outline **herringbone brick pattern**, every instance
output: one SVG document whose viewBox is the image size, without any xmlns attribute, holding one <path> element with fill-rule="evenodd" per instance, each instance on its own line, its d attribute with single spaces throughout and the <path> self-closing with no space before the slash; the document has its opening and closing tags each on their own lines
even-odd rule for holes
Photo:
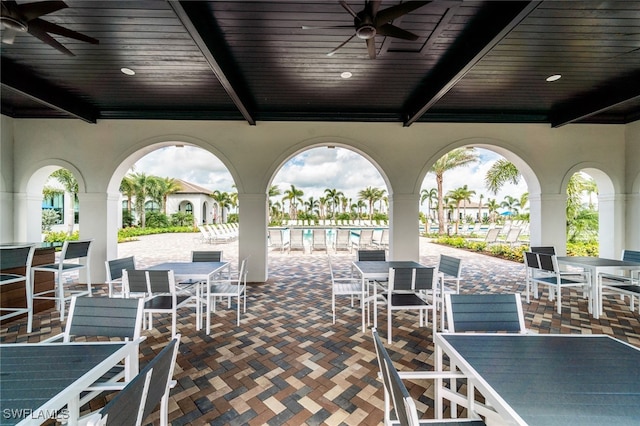
<svg viewBox="0 0 640 426">
<path fill-rule="evenodd" d="M 222 303 L 214 315 L 211 336 L 195 329 L 195 314 L 192 308 L 181 309 L 178 325 L 182 338 L 175 374 L 178 384 L 171 392 L 170 419 L 173 425 L 376 425 L 382 424 L 383 391 L 377 377 L 378 369 L 370 333 L 362 334 L 359 307 L 351 307 L 348 298 L 338 299 L 337 323 L 332 325 L 330 276 L 325 253 L 303 254 L 284 254 L 269 252 L 270 279 L 264 283 L 251 283 L 248 292 L 247 313 L 242 315 L 241 325 L 236 327 L 234 301 L 230 310 Z M 562 316 L 557 314 L 545 291 L 539 299 L 523 305 L 527 326 L 538 333 L 605 333 L 640 347 L 640 316 L 616 297 L 606 300 L 604 314 L 600 320 L 593 320 L 587 312 L 586 301 L 573 292 L 565 297 Z M 440 252 L 464 258 L 462 292 L 524 292 L 524 266 L 516 263 L 431 244 L 423 240 L 421 244 L 421 263 L 436 266 Z M 393 345 L 388 347 L 399 370 L 433 369 L 432 329 L 418 327 L 418 316 L 412 313 L 396 313 L 394 317 Z M 25 336 L 25 321 L 10 323 L 2 328 L 2 342 L 37 341 L 62 330 L 56 311 L 36 316 L 33 335 Z M 170 318 L 158 317 L 141 348 L 141 365 L 149 361 L 170 339 Z M 190 240 L 182 245 L 172 235 L 167 253 L 135 253 L 140 267 L 164 260 L 186 260 L 197 246 Z M 433 390 L 430 383 L 414 382 L 407 385 L 420 410 L 431 415 Z M 333 256 L 334 265 L 348 267 L 353 258 L 349 253 Z M 386 336 L 386 313 L 379 314 L 380 334 Z M 113 396 L 107 395 L 91 402 L 94 410 Z M 235 259 L 232 244 L 224 247 L 226 259 Z M 154 412 L 146 422 L 157 423 L 159 412 Z M 119 252 L 120 256 L 128 255 L 127 250 L 136 250 L 132 242 L 130 247 Z M 104 293 L 107 289 L 101 286 L 97 292 Z M 160 247 L 157 239 L 151 244 Z"/>
</svg>

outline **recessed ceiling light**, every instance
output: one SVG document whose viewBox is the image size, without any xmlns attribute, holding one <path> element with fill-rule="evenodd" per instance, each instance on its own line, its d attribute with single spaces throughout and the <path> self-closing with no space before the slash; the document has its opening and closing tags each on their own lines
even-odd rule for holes
<svg viewBox="0 0 640 426">
<path fill-rule="evenodd" d="M 341 77 L 344 79 L 347 79 L 352 77 L 352 73 L 350 72 L 346 71 L 341 73 Z"/>
<path fill-rule="evenodd" d="M 123 67 L 122 69 L 121 67 L 121 72 L 125 74 L 130 76 L 135 75 L 135 71 L 129 68 L 125 67 Z"/>
<path fill-rule="evenodd" d="M 551 82 L 559 80 L 562 76 L 559 74 L 555 74 L 546 78 L 546 79 L 547 82 Z"/>
</svg>

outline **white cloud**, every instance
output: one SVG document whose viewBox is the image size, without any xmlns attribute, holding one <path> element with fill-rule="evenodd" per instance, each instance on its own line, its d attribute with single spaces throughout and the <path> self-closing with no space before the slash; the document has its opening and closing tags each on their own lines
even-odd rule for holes
<svg viewBox="0 0 640 426">
<path fill-rule="evenodd" d="M 369 186 L 387 189 L 379 172 L 367 159 L 348 149 L 319 147 L 308 150 L 289 160 L 277 173 L 272 183 L 283 192 L 293 185 L 304 192 L 303 199 L 324 197 L 326 188 L 341 190 L 346 196 L 356 200 L 359 191 Z M 169 147 L 159 149 L 145 156 L 136 163 L 134 171 L 164 177 L 178 178 L 210 189 L 230 192 L 234 191 L 232 177 L 222 162 L 212 154 L 200 148 L 186 146 L 181 148 Z M 484 178 L 487 171 L 496 160 L 503 157 L 490 151 L 476 148 L 481 161 L 475 164 L 446 172 L 444 176 L 444 192 L 466 185 L 477 193 L 472 201 L 477 201 L 480 194 L 485 195 L 484 200 L 495 197 L 500 203 L 507 194 L 519 198 L 527 189 L 523 178 L 518 185 L 508 184 L 496 195 L 489 192 L 484 185 Z M 429 172 L 423 182 L 422 189 L 436 187 L 435 176 Z"/>
</svg>

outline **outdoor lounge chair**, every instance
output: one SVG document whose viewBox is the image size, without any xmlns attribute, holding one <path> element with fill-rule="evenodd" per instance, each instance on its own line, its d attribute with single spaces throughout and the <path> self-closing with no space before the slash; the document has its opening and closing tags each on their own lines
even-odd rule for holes
<svg viewBox="0 0 640 426">
<path fill-rule="evenodd" d="M 352 251 L 351 238 L 351 231 L 348 229 L 337 229 L 336 234 L 334 246 L 334 251 L 343 250 L 347 250 Z"/>
<path fill-rule="evenodd" d="M 289 249 L 289 241 L 284 239 L 283 234 L 283 230 L 279 229 L 268 229 L 268 242 L 269 246 L 273 248 L 278 249 L 282 252 Z"/>
<path fill-rule="evenodd" d="M 327 251 L 328 249 L 326 238 L 326 229 L 313 229 L 312 234 L 312 240 L 311 251 L 318 250 L 323 250 Z"/>
<path fill-rule="evenodd" d="M 303 230 L 300 228 L 290 228 L 289 250 L 300 250 L 305 251 L 304 239 L 303 234 Z"/>
</svg>

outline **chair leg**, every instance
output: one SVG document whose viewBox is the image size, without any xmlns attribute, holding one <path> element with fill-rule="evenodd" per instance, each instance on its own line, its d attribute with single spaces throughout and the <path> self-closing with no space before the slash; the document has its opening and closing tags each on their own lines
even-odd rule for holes
<svg viewBox="0 0 640 426">
<path fill-rule="evenodd" d="M 56 292 L 57 292 L 57 298 L 56 302 L 58 309 L 60 313 L 60 321 L 64 321 L 65 307 L 64 292 L 64 288 L 61 274 L 58 274 L 58 280 Z"/>
</svg>

